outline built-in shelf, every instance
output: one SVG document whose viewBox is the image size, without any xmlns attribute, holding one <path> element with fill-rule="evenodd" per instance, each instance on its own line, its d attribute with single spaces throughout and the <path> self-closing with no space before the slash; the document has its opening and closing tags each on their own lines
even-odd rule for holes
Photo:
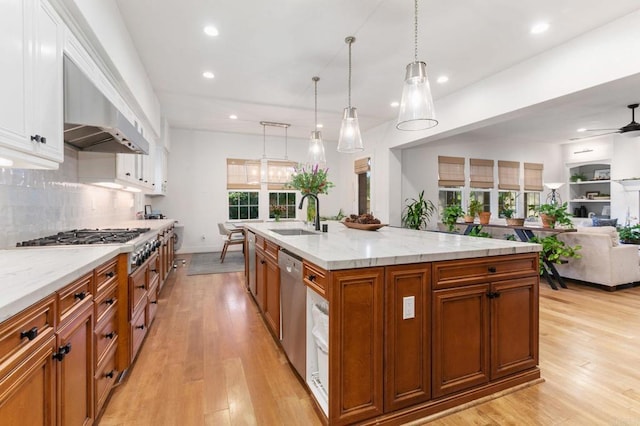
<svg viewBox="0 0 640 426">
<path fill-rule="evenodd" d="M 596 176 L 607 176 L 610 174 L 601 172 L 610 170 L 610 164 L 606 162 L 597 162 L 585 163 L 568 169 L 568 176 L 581 175 L 586 177 L 590 180 L 583 180 L 579 182 L 569 182 L 569 198 L 568 209 L 570 213 L 577 217 L 591 214 L 600 215 L 609 215 L 611 201 L 610 192 L 611 179 L 597 179 Z M 597 196 L 599 195 L 608 197 L 606 198 L 587 198 L 587 196 Z"/>
<path fill-rule="evenodd" d="M 611 201 L 610 198 L 606 198 L 608 199 L 599 199 L 595 200 L 589 199 L 573 199 L 569 201 L 572 203 L 608 203 Z"/>
<path fill-rule="evenodd" d="M 606 184 L 604 183 L 609 184 L 610 182 L 610 180 L 587 180 L 589 181 L 570 182 L 571 185 L 575 185 L 592 184 L 601 184 L 599 183 Z"/>
</svg>

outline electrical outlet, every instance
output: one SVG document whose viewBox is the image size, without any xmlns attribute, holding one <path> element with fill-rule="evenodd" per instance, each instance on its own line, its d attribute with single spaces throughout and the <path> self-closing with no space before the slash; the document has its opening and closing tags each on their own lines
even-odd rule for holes
<svg viewBox="0 0 640 426">
<path fill-rule="evenodd" d="M 408 297 L 403 297 L 403 320 L 414 318 L 415 318 L 415 296 L 406 296 Z"/>
</svg>

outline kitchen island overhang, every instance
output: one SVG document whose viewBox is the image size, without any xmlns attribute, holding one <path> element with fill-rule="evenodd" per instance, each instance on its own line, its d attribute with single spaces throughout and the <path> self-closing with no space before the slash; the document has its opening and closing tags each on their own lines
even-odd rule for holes
<svg viewBox="0 0 640 426">
<path fill-rule="evenodd" d="M 375 231 L 351 230 L 336 222 L 329 222 L 329 233 L 281 235 L 282 229 L 300 229 L 305 226 L 298 222 L 247 223 L 247 235 L 252 234 L 256 242 L 254 270 L 246 269 L 257 281 L 258 293 L 252 293 L 269 329 L 278 341 L 281 329 L 274 313 L 279 310 L 279 276 L 275 267 L 280 248 L 303 258 L 303 281 L 307 288 L 307 308 L 326 302 L 328 314 L 328 369 L 324 391 L 318 391 L 318 368 L 322 369 L 321 350 L 316 352 L 311 327 L 307 325 L 307 374 L 303 379 L 317 404 L 322 420 L 329 424 L 398 424 L 418 419 L 492 394 L 539 381 L 538 354 L 538 257 L 541 247 L 535 244 L 388 227 Z"/>
</svg>

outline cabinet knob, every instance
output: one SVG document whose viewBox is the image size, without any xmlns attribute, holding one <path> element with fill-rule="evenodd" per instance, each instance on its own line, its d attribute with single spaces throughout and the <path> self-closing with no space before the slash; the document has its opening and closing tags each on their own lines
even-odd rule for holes
<svg viewBox="0 0 640 426">
<path fill-rule="evenodd" d="M 115 299 L 111 298 L 104 300 L 104 303 L 108 305 L 112 305 L 115 301 Z"/>
<path fill-rule="evenodd" d="M 137 329 L 144 330 L 145 326 L 144 324 L 134 327 Z"/>
<path fill-rule="evenodd" d="M 41 142 L 42 137 L 40 137 L 42 136 L 37 134 L 35 135 L 31 135 L 30 139 L 32 140 L 30 141 Z"/>
<path fill-rule="evenodd" d="M 131 174 L 132 173 L 128 172 L 124 174 L 127 176 L 131 176 Z"/>
<path fill-rule="evenodd" d="M 46 144 L 46 137 L 41 137 L 40 143 L 41 142 L 42 144 Z"/>
<path fill-rule="evenodd" d="M 142 182 L 143 180 L 143 178 L 139 178 L 138 180 Z"/>
<path fill-rule="evenodd" d="M 315 281 L 316 277 L 316 276 L 317 275 L 311 274 L 308 276 L 308 280 L 311 281 Z"/>
<path fill-rule="evenodd" d="M 67 344 L 58 348 L 58 352 L 53 354 L 52 356 L 55 360 L 62 361 L 65 357 L 66 355 L 70 353 L 71 349 L 71 343 L 67 343 Z"/>
<path fill-rule="evenodd" d="M 115 370 L 112 370 L 104 374 L 105 379 L 106 378 L 109 378 L 110 379 L 114 377 Z"/>
<path fill-rule="evenodd" d="M 145 288 L 144 284 L 142 285 L 136 286 L 136 288 L 143 289 Z"/>
<path fill-rule="evenodd" d="M 492 299 L 500 297 L 500 293 L 498 292 L 487 292 L 486 295 L 489 299 Z"/>
<path fill-rule="evenodd" d="M 111 278 L 115 276 L 115 273 L 112 271 L 105 273 L 105 276 L 109 278 Z"/>
<path fill-rule="evenodd" d="M 265 264 L 267 262 L 265 260 L 261 259 L 260 262 L 261 264 Z"/>
<path fill-rule="evenodd" d="M 83 300 L 86 296 L 86 292 L 84 291 L 77 293 L 74 294 L 74 298 L 79 300 Z"/>
<path fill-rule="evenodd" d="M 19 338 L 24 339 L 25 337 L 30 341 L 34 340 L 37 337 L 38 333 L 38 329 L 37 327 L 33 327 L 32 329 L 26 331 L 22 331 Z"/>
<path fill-rule="evenodd" d="M 492 266 L 488 267 L 488 272 L 492 273 L 496 273 L 497 269 L 495 268 L 497 267 Z"/>
<path fill-rule="evenodd" d="M 108 339 L 112 339 L 116 336 L 115 332 L 111 331 L 113 332 L 110 332 L 104 335 L 104 337 Z"/>
<path fill-rule="evenodd" d="M 156 300 L 154 301 L 149 302 L 152 304 L 158 304 L 158 301 Z"/>
</svg>

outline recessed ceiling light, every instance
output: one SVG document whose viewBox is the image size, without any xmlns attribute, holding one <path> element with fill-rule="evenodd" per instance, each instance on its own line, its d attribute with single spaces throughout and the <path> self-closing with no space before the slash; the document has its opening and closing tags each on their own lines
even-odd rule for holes
<svg viewBox="0 0 640 426">
<path fill-rule="evenodd" d="M 215 37 L 219 35 L 219 32 L 217 28 L 213 26 L 206 26 L 204 29 L 205 34 L 206 34 L 212 37 Z"/>
<path fill-rule="evenodd" d="M 544 32 L 548 30 L 550 25 L 546 22 L 541 22 L 532 26 L 530 30 L 531 34 L 539 34 Z"/>
<path fill-rule="evenodd" d="M 448 82 L 449 80 L 448 76 L 443 75 L 437 78 L 437 83 L 441 83 L 440 84 Z"/>
<path fill-rule="evenodd" d="M 319 123 L 315 126 L 318 128 L 323 128 L 323 124 Z"/>
<path fill-rule="evenodd" d="M 578 132 L 584 132 L 588 129 L 584 128 L 579 128 L 575 130 Z"/>
<path fill-rule="evenodd" d="M 233 114 L 232 113 L 229 117 L 229 119 L 230 119 L 234 120 L 238 118 L 237 115 Z"/>
<path fill-rule="evenodd" d="M 202 74 L 204 78 L 211 79 L 215 78 L 213 73 L 209 71 L 206 71 Z"/>
<path fill-rule="evenodd" d="M 394 108 L 398 107 L 399 106 L 399 102 L 395 101 L 394 101 L 390 103 L 390 106 Z"/>
</svg>

